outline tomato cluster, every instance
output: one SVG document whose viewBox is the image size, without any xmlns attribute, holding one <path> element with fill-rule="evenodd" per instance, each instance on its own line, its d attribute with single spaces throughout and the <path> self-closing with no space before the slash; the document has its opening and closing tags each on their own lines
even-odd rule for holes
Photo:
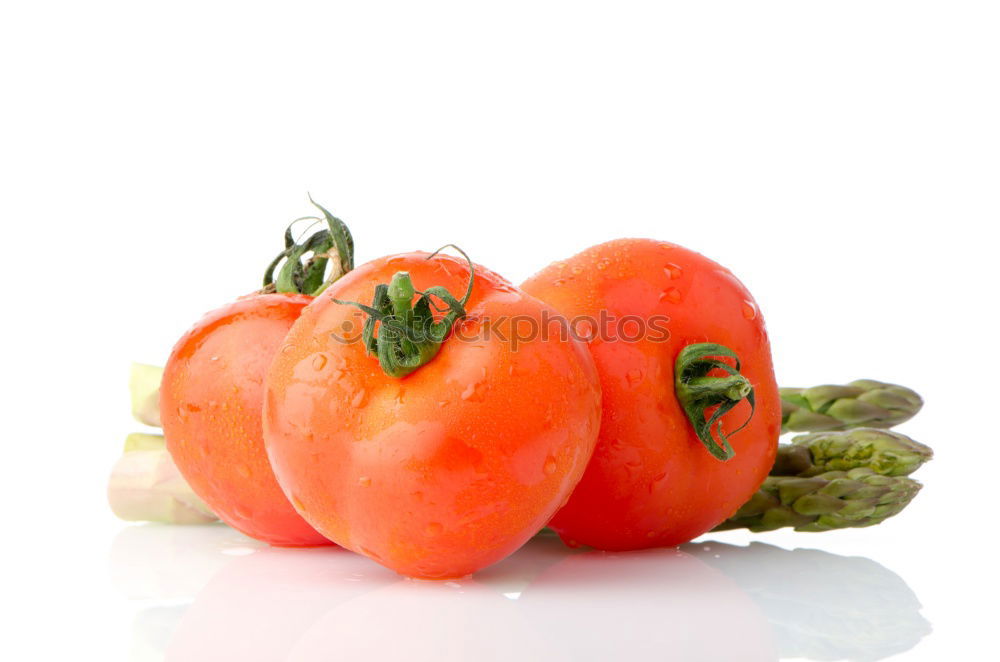
<svg viewBox="0 0 1000 662">
<path fill-rule="evenodd" d="M 727 269 L 683 247 L 653 240 L 616 240 L 547 267 L 518 288 L 485 267 L 445 254 L 410 253 L 379 258 L 353 269 L 353 244 L 345 226 L 323 209 L 331 230 L 303 245 L 286 238 L 285 264 L 276 280 L 268 270 L 268 288 L 209 314 L 178 342 L 167 365 L 161 390 L 161 416 L 170 454 L 195 491 L 225 521 L 246 534 L 277 546 L 339 544 L 411 577 L 462 577 L 506 557 L 546 525 L 554 528 L 567 544 L 615 550 L 678 545 L 718 525 L 753 494 L 773 463 L 781 417 L 767 336 L 759 309 L 748 291 Z M 321 279 L 328 259 L 340 250 L 333 275 Z"/>
</svg>

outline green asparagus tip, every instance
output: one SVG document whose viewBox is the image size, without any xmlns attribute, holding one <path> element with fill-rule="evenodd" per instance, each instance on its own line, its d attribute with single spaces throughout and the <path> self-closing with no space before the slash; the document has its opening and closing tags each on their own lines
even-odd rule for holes
<svg viewBox="0 0 1000 662">
<path fill-rule="evenodd" d="M 794 437 L 790 445 L 779 445 L 779 460 L 775 464 L 772 474 L 810 476 L 829 471 L 846 471 L 860 467 L 866 467 L 881 475 L 896 476 L 909 475 L 933 457 L 932 449 L 904 435 L 892 431 L 870 428 L 857 428 L 852 430 L 828 432 L 818 432 Z"/>
<path fill-rule="evenodd" d="M 715 530 L 744 528 L 758 533 L 792 526 L 796 531 L 811 532 L 873 526 L 901 512 L 922 488 L 918 482 L 907 477 L 882 475 L 865 466 L 847 471 L 832 471 L 809 477 L 769 476 L 748 503 Z"/>
<path fill-rule="evenodd" d="M 842 430 L 858 427 L 890 428 L 912 418 L 922 408 L 923 400 L 916 392 L 903 386 L 871 380 L 857 380 L 846 385 L 826 385 L 809 388 L 780 388 L 782 403 L 782 432 L 805 432 L 816 431 Z"/>
</svg>

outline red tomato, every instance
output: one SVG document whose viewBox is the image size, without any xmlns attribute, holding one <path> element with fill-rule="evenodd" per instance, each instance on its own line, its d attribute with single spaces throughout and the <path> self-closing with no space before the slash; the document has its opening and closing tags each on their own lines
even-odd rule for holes
<svg viewBox="0 0 1000 662">
<path fill-rule="evenodd" d="M 276 476 L 298 511 L 319 531 L 332 540 L 406 575 L 427 578 L 459 578 L 506 557 L 546 524 L 576 485 L 592 452 L 599 424 L 600 393 L 593 362 L 582 342 L 545 342 L 536 335 L 515 345 L 501 327 L 505 316 L 538 322 L 548 307 L 482 267 L 475 267 L 475 285 L 462 317 L 431 360 L 403 378 L 388 377 L 362 342 L 342 342 L 333 338 L 358 332 L 363 314 L 332 299 L 369 303 L 378 284 L 387 284 L 396 272 L 408 271 L 418 292 L 439 285 L 454 293 L 464 292 L 471 276 L 468 264 L 449 256 L 412 253 L 377 259 L 345 275 L 304 311 L 289 333 L 268 374 L 264 414 L 265 443 Z"/>
<path fill-rule="evenodd" d="M 690 250 L 666 242 L 622 239 L 595 246 L 567 260 L 551 265 L 524 283 L 523 290 L 552 305 L 570 320 L 583 315 L 595 322 L 576 321 L 577 331 L 590 325 L 599 333 L 589 344 L 599 372 L 603 394 L 603 415 L 599 441 L 590 465 L 571 498 L 550 524 L 569 544 L 584 544 L 608 551 L 679 545 L 709 530 L 735 512 L 759 486 L 773 464 L 781 422 L 780 402 L 773 372 L 768 337 L 758 307 L 745 287 L 725 268 Z M 736 456 L 724 462 L 713 457 L 702 443 L 675 395 L 675 361 L 685 346 L 708 342 L 723 345 L 734 351 L 742 363 L 742 372 L 756 391 L 756 409 L 745 428 L 729 437 Z M 751 415 L 751 407 L 745 399 L 721 419 L 725 430 L 732 433 Z M 632 340 L 640 326 L 646 327 L 641 339 Z M 602 310 L 609 316 L 602 325 Z"/>
<path fill-rule="evenodd" d="M 266 371 L 284 337 L 311 297 L 295 294 L 266 294 L 248 296 L 208 314 L 177 343 L 166 365 L 161 388 L 160 405 L 163 429 L 169 452 L 191 487 L 222 520 L 249 536 L 275 545 L 300 546 L 331 544 L 297 514 L 280 489 L 271 470 L 263 445 L 261 415 Z"/>
</svg>

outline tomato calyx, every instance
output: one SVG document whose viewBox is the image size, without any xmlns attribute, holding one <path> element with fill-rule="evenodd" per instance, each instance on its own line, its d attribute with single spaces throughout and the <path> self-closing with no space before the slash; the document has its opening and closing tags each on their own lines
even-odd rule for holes
<svg viewBox="0 0 1000 662">
<path fill-rule="evenodd" d="M 752 419 L 755 408 L 754 389 L 748 379 L 740 373 L 740 360 L 736 353 L 723 345 L 712 343 L 696 343 L 686 347 L 679 353 L 675 365 L 675 393 L 699 439 L 709 452 L 720 461 L 725 461 L 736 455 L 728 440 L 730 436 L 742 430 Z M 750 415 L 744 423 L 728 435 L 724 432 L 721 418 L 744 399 L 751 405 Z M 714 369 L 726 372 L 727 376 L 708 376 Z M 716 357 L 732 358 L 735 365 L 730 364 Z M 706 413 L 712 407 L 716 408 L 706 420 Z M 713 436 L 712 425 L 716 425 L 717 439 Z"/>
<path fill-rule="evenodd" d="M 456 246 L 449 244 L 429 255 L 428 260 L 436 256 L 443 248 L 452 247 L 468 261 L 470 275 L 467 290 L 460 300 L 442 286 L 433 286 L 421 292 L 415 289 L 409 273 L 405 271 L 396 272 L 388 284 L 377 284 L 371 306 L 333 298 L 334 303 L 356 307 L 369 315 L 362 329 L 362 339 L 368 353 L 377 356 L 382 370 L 391 377 L 400 378 L 407 376 L 434 358 L 455 323 L 466 315 L 465 307 L 472 293 L 475 277 L 474 265 L 466 253 Z M 438 308 L 431 297 L 438 299 L 446 305 Z M 437 320 L 434 316 L 434 311 L 446 313 Z M 376 321 L 379 325 L 376 336 Z M 412 298 L 419 295 L 415 303 Z"/>
<path fill-rule="evenodd" d="M 308 216 L 295 219 L 287 228 L 284 235 L 285 248 L 269 265 L 264 275 L 262 292 L 296 293 L 317 296 L 342 276 L 354 268 L 354 241 L 349 229 L 343 221 L 333 215 L 309 196 L 310 202 L 322 212 L 323 217 Z M 305 241 L 297 242 L 293 237 L 293 228 L 299 221 L 313 221 L 313 225 L 325 222 L 328 227 L 309 236 Z M 276 277 L 275 270 L 284 261 Z M 328 276 L 327 266 L 333 266 Z"/>
</svg>

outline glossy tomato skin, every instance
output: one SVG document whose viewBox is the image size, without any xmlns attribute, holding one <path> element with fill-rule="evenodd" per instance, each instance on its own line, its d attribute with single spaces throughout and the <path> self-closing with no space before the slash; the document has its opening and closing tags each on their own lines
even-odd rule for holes
<svg viewBox="0 0 1000 662">
<path fill-rule="evenodd" d="M 266 371 L 286 334 L 312 297 L 302 295 L 262 294 L 245 297 L 209 313 L 178 341 L 165 367 L 160 396 L 161 417 L 168 450 L 190 486 L 223 521 L 249 536 L 277 546 L 310 546 L 332 544 L 297 515 L 276 482 L 263 446 L 261 418 Z"/>
<path fill-rule="evenodd" d="M 466 308 L 468 314 L 453 330 L 435 358 L 401 380 L 387 376 L 361 343 L 332 340 L 357 333 L 364 318 L 356 309 L 332 300 L 370 302 L 377 283 L 388 283 L 396 272 L 408 270 L 418 291 L 438 284 L 461 297 L 470 277 L 467 263 L 449 256 L 412 253 L 377 259 L 350 272 L 307 308 L 291 330 L 268 375 L 264 417 L 265 443 L 278 480 L 299 512 L 318 530 L 340 545 L 366 555 L 401 574 L 424 578 L 461 578 L 510 554 L 547 523 L 579 480 L 593 449 L 600 423 L 600 390 L 593 361 L 582 342 L 532 339 L 514 345 L 502 328 L 505 315 L 537 321 L 547 307 L 483 267 L 476 267 L 474 292 Z"/>
<path fill-rule="evenodd" d="M 760 485 L 774 462 L 780 428 L 780 404 L 767 333 L 758 306 L 746 288 L 725 268 L 699 254 L 670 243 L 641 239 L 622 239 L 595 246 L 563 262 L 554 263 L 522 284 L 522 289 L 557 308 L 568 320 L 583 315 L 599 321 L 602 309 L 614 320 L 636 315 L 647 323 L 647 333 L 637 341 L 629 342 L 636 334 L 634 320 L 624 327 L 626 339 L 607 333 L 588 343 L 600 376 L 603 393 L 603 415 L 600 436 L 592 461 L 576 490 L 550 524 L 568 544 L 583 544 L 606 550 L 625 550 L 682 544 L 714 527 L 736 511 Z M 711 456 L 695 434 L 674 394 L 674 361 L 683 346 L 704 342 L 720 343 L 734 350 L 743 362 L 742 373 L 755 387 L 757 408 L 748 426 L 730 438 L 736 456 L 723 463 Z M 751 413 L 745 400 L 723 418 L 725 430 L 734 431 Z"/>
</svg>

